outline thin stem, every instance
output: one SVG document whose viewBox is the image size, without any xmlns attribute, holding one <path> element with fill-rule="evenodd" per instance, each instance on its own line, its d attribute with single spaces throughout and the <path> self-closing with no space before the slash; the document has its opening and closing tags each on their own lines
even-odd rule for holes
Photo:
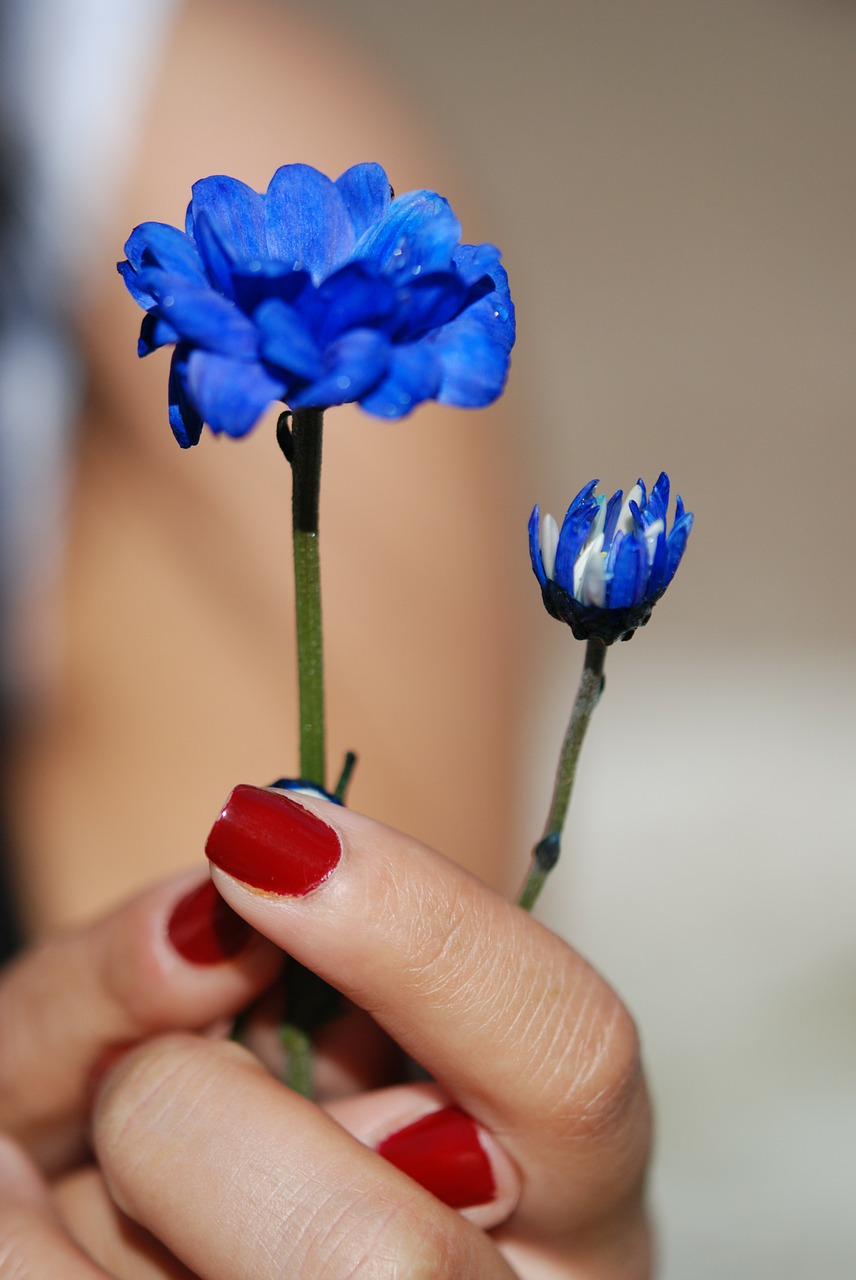
<svg viewBox="0 0 856 1280">
<path fill-rule="evenodd" d="M 519 906 L 531 911 L 550 872 L 558 861 L 561 835 L 569 806 L 579 753 L 590 719 L 603 691 L 606 644 L 598 638 L 592 637 L 587 640 L 583 670 L 560 754 L 552 798 L 543 836 L 534 847 L 532 865 L 518 899 Z"/>
<path fill-rule="evenodd" d="M 296 1092 L 307 1098 L 313 1098 L 313 1058 L 311 1037 L 308 1032 L 290 1022 L 280 1026 L 280 1036 L 281 1042 L 287 1053 L 287 1063 L 284 1082 Z"/>
<path fill-rule="evenodd" d="M 292 514 L 299 702 L 300 776 L 322 787 L 326 786 L 326 766 L 323 649 L 318 531 L 323 419 L 322 410 L 306 409 L 293 413 L 289 446 L 293 476 Z M 288 433 L 284 423 L 281 444 Z"/>
</svg>

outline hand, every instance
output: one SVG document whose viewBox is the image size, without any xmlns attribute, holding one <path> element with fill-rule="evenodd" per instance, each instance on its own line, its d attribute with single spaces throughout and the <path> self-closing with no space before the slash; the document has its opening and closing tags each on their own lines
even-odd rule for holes
<svg viewBox="0 0 856 1280">
<path fill-rule="evenodd" d="M 634 1024 L 616 996 L 579 956 L 536 922 L 431 850 L 365 818 L 316 800 L 238 787 L 213 831 L 208 848 L 219 892 L 253 927 L 342 990 L 428 1071 L 436 1083 L 352 1094 L 322 1108 L 282 1088 L 247 1052 L 233 1044 L 186 1036 L 160 1037 L 121 1060 L 102 1088 L 94 1117 L 94 1146 L 111 1199 L 196 1275 L 208 1280 L 337 1279 L 356 1275 L 538 1280 L 643 1280 L 650 1272 L 650 1244 L 642 1193 L 649 1146 L 649 1120 Z M 121 1246 L 129 1240 L 126 1217 L 105 1250 L 91 1205 L 110 1206 L 104 1185 L 93 1177 L 64 1199 L 63 1210 L 83 1248 L 118 1276 L 163 1275 L 164 1271 L 140 1271 Z"/>
<path fill-rule="evenodd" d="M 0 977 L 0 1126 L 8 1137 L 0 1137 L 0 1277 L 97 1275 L 62 1230 L 46 1179 L 87 1163 L 88 1112 L 96 1079 L 111 1058 L 142 1038 L 178 1027 L 210 1031 L 215 1023 L 226 1029 L 232 1017 L 269 985 L 281 967 L 282 953 L 255 933 L 220 900 L 209 881 L 197 873 L 172 878 L 91 927 L 60 936 L 20 956 Z"/>
</svg>

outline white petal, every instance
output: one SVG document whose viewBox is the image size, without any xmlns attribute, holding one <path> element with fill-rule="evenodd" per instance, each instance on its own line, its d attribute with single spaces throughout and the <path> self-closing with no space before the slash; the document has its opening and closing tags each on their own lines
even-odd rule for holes
<svg viewBox="0 0 856 1280">
<path fill-rule="evenodd" d="M 544 571 L 547 578 L 551 580 L 554 578 L 556 554 L 559 537 L 559 531 L 557 523 L 553 516 L 546 513 L 539 528 L 539 543 Z"/>
<path fill-rule="evenodd" d="M 653 562 L 659 537 L 665 528 L 665 524 L 663 520 L 658 519 L 651 524 L 645 531 L 644 535 L 647 549 L 649 567 Z"/>
<path fill-rule="evenodd" d="M 617 521 L 616 532 L 629 533 L 633 527 L 634 523 L 634 518 L 630 509 L 630 505 L 631 501 L 639 505 L 642 499 L 642 489 L 637 483 L 628 493 L 623 504 Z"/>
<path fill-rule="evenodd" d="M 577 598 L 585 605 L 599 607 L 604 607 L 606 592 L 606 577 L 605 572 L 607 557 L 603 552 L 593 546 L 586 562 L 582 578 L 580 592 Z"/>
<path fill-rule="evenodd" d="M 583 600 L 582 591 L 587 567 L 592 557 L 600 558 L 603 545 L 603 534 L 601 533 L 586 542 L 575 562 L 573 576 L 573 596 L 583 603 L 596 603 Z"/>
</svg>

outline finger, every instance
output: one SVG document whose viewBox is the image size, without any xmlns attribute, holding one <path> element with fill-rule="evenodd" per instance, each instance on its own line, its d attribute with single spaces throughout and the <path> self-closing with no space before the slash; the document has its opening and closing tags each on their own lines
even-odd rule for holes
<svg viewBox="0 0 856 1280">
<path fill-rule="evenodd" d="M 421 1083 L 376 1090 L 330 1103 L 324 1108 L 341 1126 L 451 1208 L 455 1208 L 484 1231 L 495 1228 L 512 1214 L 520 1197 L 521 1176 L 498 1141 L 457 1106 L 435 1084 Z"/>
<path fill-rule="evenodd" d="M 54 1197 L 59 1217 L 69 1234 L 90 1258 L 96 1262 L 110 1275 L 126 1280 L 194 1280 L 193 1274 L 147 1231 L 122 1212 L 110 1196 L 100 1172 L 95 1166 L 90 1165 L 75 1171 L 61 1180 L 54 1188 Z"/>
<path fill-rule="evenodd" d="M 148 1042 L 118 1063 L 100 1092 L 94 1115 L 94 1144 L 111 1194 L 120 1207 L 205 1280 L 280 1280 L 344 1280 L 355 1275 L 406 1276 L 411 1280 L 453 1276 L 458 1280 L 508 1280 L 512 1273 L 483 1233 L 355 1139 L 315 1105 L 277 1083 L 249 1053 L 233 1043 L 172 1035 Z"/>
<path fill-rule="evenodd" d="M 82 1143 L 89 1077 L 104 1051 L 158 1031 L 179 1027 L 200 1028 L 235 1013 L 270 982 L 282 960 L 276 949 L 246 926 L 220 899 L 208 881 L 196 874 L 171 879 L 91 927 L 50 940 L 26 954 L 8 969 L 0 986 L 0 1125 L 24 1142 L 51 1172 L 78 1158 Z"/>
<path fill-rule="evenodd" d="M 34 1165 L 21 1148 L 0 1134 L 0 1280 L 42 1280 L 46 1277 L 61 1277 L 65 1280 L 104 1280 L 108 1274 L 84 1255 L 64 1231 L 52 1207 L 48 1190 Z"/>
<path fill-rule="evenodd" d="M 209 836 L 208 853 L 219 890 L 246 919 L 368 1011 L 471 1116 L 497 1136 L 525 1177 L 517 1222 L 562 1240 L 640 1193 L 648 1146 L 648 1115 L 634 1024 L 615 994 L 577 954 L 529 917 L 433 851 L 366 818 L 316 799 L 239 786 Z"/>
</svg>

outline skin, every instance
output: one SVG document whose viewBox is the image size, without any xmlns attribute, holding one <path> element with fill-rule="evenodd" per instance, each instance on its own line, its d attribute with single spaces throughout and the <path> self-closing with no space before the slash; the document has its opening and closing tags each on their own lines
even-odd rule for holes
<svg viewBox="0 0 856 1280">
<path fill-rule="evenodd" d="M 234 960 L 202 970 L 170 952 L 163 921 L 192 880 L 171 880 L 98 925 L 44 947 L 19 962 L 0 991 L 3 1026 L 24 1027 L 21 1010 L 73 980 L 79 1000 L 58 1003 L 40 1038 L 17 1035 L 0 1047 L 0 1122 L 20 1146 L 0 1146 L 0 1276 L 53 1274 L 71 1256 L 80 1276 L 241 1278 L 381 1276 L 601 1280 L 642 1280 L 650 1274 L 650 1240 L 643 1206 L 650 1120 L 634 1024 L 616 996 L 580 956 L 524 913 L 440 854 L 367 818 L 308 798 L 303 802 L 332 826 L 342 842 L 342 859 L 324 884 L 300 900 L 259 893 L 215 869 L 213 876 L 222 896 L 261 934 Z M 433 1086 L 394 1085 L 367 1092 L 377 1067 L 358 1062 L 364 1032 L 348 1035 L 352 1086 L 318 1106 L 284 1089 L 251 1053 L 207 1029 L 263 987 L 278 966 L 278 947 L 313 966 L 432 1074 Z M 369 1149 L 374 1142 L 447 1099 L 465 1108 L 486 1133 L 499 1195 L 475 1217 L 452 1212 Z M 107 1046 L 145 1038 L 101 1076 L 90 1124 L 96 1165 L 79 1156 L 94 1065 Z M 37 1171 L 38 1163 L 53 1179 L 53 1193 Z"/>
</svg>

